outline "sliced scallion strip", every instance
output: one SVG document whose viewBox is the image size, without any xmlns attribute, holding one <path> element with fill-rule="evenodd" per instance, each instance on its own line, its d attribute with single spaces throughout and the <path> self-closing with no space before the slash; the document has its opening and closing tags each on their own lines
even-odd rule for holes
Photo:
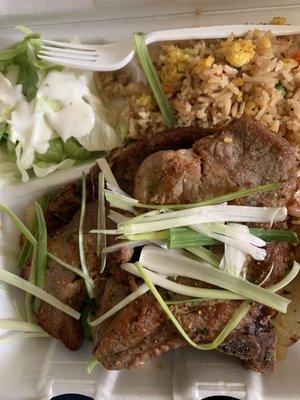
<svg viewBox="0 0 300 400">
<path fill-rule="evenodd" d="M 153 282 L 155 284 L 165 289 L 185 296 L 201 298 L 202 299 L 208 299 L 231 300 L 237 300 L 244 299 L 244 297 L 235 293 L 228 291 L 229 290 L 218 289 L 200 288 L 192 286 L 184 285 L 172 280 L 166 278 L 166 277 L 154 272 L 147 270 L 147 273 Z M 121 268 L 130 273 L 140 277 L 140 276 L 133 263 L 124 263 Z"/>
<path fill-rule="evenodd" d="M 144 72 L 149 85 L 151 88 L 167 127 L 172 128 L 176 124 L 176 120 L 169 102 L 161 86 L 160 82 L 159 77 L 151 59 L 144 37 L 144 33 L 136 33 L 134 36 L 136 51 L 138 57 Z"/>
<path fill-rule="evenodd" d="M 34 245 L 33 248 L 32 258 L 31 261 L 29 277 L 29 282 L 35 285 L 36 283 L 37 263 L 37 256 L 38 254 L 37 245 Z M 25 299 L 26 310 L 27 318 L 28 322 L 34 322 L 33 310 L 33 306 L 32 302 L 33 298 L 32 294 L 28 292 L 26 292 Z"/>
<path fill-rule="evenodd" d="M 189 344 L 197 349 L 202 350 L 210 350 L 214 349 L 218 347 L 223 343 L 226 338 L 236 327 L 246 315 L 250 309 L 248 302 L 243 302 L 237 309 L 229 321 L 225 326 L 219 335 L 215 338 L 213 342 L 206 344 L 198 344 L 193 341 L 182 327 L 169 308 L 155 287 L 145 270 L 139 263 L 135 263 L 136 267 L 140 275 L 148 286 L 151 292 L 158 302 L 168 317 L 183 337 Z"/>
<path fill-rule="evenodd" d="M 151 209 L 164 209 L 166 208 L 174 210 L 179 209 L 185 209 L 203 206 L 218 204 L 227 202 L 254 194 L 258 194 L 263 192 L 268 191 L 276 190 L 281 188 L 282 184 L 278 183 L 271 183 L 269 184 L 261 185 L 246 189 L 241 190 L 227 194 L 217 196 L 195 203 L 182 204 L 164 205 L 143 204 L 139 203 L 138 207 L 146 208 Z"/>
<path fill-rule="evenodd" d="M 281 312 L 285 313 L 290 300 L 287 299 L 258 286 L 239 277 L 232 276 L 223 271 L 213 268 L 208 263 L 193 260 L 174 251 L 168 251 L 152 246 L 145 246 L 142 250 L 139 261 L 146 268 L 159 273 L 167 275 L 174 275 L 183 276 L 202 281 L 230 291 L 249 299 L 265 305 Z"/>
<path fill-rule="evenodd" d="M 93 286 L 94 284 L 92 279 L 88 276 L 80 269 L 69 264 L 65 262 L 61 259 L 57 257 L 53 254 L 49 252 L 47 252 L 47 256 L 58 264 L 65 268 L 66 269 L 81 277 L 88 282 L 89 282 L 89 284 Z"/>
<path fill-rule="evenodd" d="M 7 283 L 27 292 L 31 293 L 33 296 L 37 297 L 56 308 L 64 312 L 74 318 L 79 320 L 80 316 L 79 312 L 67 305 L 63 303 L 58 299 L 49 293 L 33 284 L 22 278 L 10 272 L 0 268 L 0 281 Z"/>
<path fill-rule="evenodd" d="M 31 232 L 29 230 L 22 222 L 12 210 L 1 204 L 0 205 L 0 211 L 4 212 L 10 218 L 20 231 L 27 239 L 32 245 L 36 245 L 39 243 L 38 242 Z M 47 256 L 51 259 L 56 262 L 60 265 L 74 273 L 80 276 L 84 279 L 88 281 L 93 286 L 93 282 L 90 277 L 86 275 L 83 271 L 65 262 L 53 254 L 49 252 L 47 252 Z"/>
<path fill-rule="evenodd" d="M 105 207 L 104 184 L 104 175 L 103 173 L 99 173 L 98 181 L 98 206 L 97 225 L 98 229 L 106 229 L 106 212 Z M 102 251 L 106 246 L 106 235 L 104 234 L 98 234 L 97 237 L 97 254 L 99 255 L 101 254 L 101 264 L 100 270 L 101 274 L 105 269 L 106 263 L 106 254 L 102 253 L 102 255 L 101 253 Z"/>
<path fill-rule="evenodd" d="M 186 209 L 210 205 L 213 205 L 227 202 L 254 194 L 258 194 L 263 192 L 276 190 L 281 188 L 282 185 L 279 183 L 271 183 L 267 184 L 258 186 L 218 196 L 213 197 L 196 203 L 178 204 L 167 205 L 145 204 L 139 203 L 138 200 L 132 198 L 128 196 L 121 195 L 117 193 L 113 193 L 112 191 L 106 191 L 105 193 L 107 201 L 114 207 L 122 209 L 130 210 L 134 207 L 149 209 L 170 209 L 175 210 Z"/>
<path fill-rule="evenodd" d="M 43 288 L 45 283 L 47 267 L 47 229 L 46 224 L 41 206 L 37 203 L 35 203 L 35 207 L 38 224 L 38 250 L 36 274 L 36 281 L 35 283 L 38 287 Z M 39 312 L 41 305 L 41 300 L 37 298 L 34 301 L 34 310 L 36 313 Z"/>
<path fill-rule="evenodd" d="M 217 255 L 211 251 L 201 246 L 197 246 L 193 247 L 184 247 L 186 248 L 184 249 L 209 263 L 213 266 L 217 268 L 218 268 L 219 265 L 221 261 L 221 257 Z"/>
<path fill-rule="evenodd" d="M 138 288 L 114 306 L 108 311 L 104 314 L 99 317 L 95 320 L 91 321 L 90 317 L 88 317 L 88 322 L 90 326 L 96 326 L 100 324 L 107 319 L 119 311 L 126 306 L 131 302 L 148 291 L 148 286 L 144 283 Z"/>
<path fill-rule="evenodd" d="M 28 322 L 11 320 L 4 319 L 0 319 L 0 329 L 10 330 L 28 332 L 44 332 L 43 329 L 36 324 Z"/>
<path fill-rule="evenodd" d="M 170 248 L 176 249 L 200 245 L 208 245 L 221 243 L 214 239 L 208 237 L 187 227 L 180 227 L 178 228 L 170 228 Z M 250 233 L 264 240 L 269 241 L 280 242 L 297 243 L 298 238 L 296 233 L 292 230 L 286 230 L 282 229 L 278 230 L 259 228 L 250 228 Z M 128 235 L 126 238 L 129 239 Z"/>
<path fill-rule="evenodd" d="M 106 247 L 102 250 L 102 254 L 105 255 L 108 253 L 114 252 L 119 250 L 125 247 L 126 248 L 131 248 L 140 247 L 145 245 L 149 243 L 148 241 L 126 241 L 119 243 Z"/>
<path fill-rule="evenodd" d="M 169 230 L 165 230 L 161 231 L 157 231 L 144 233 L 141 234 L 129 235 L 120 236 L 120 239 L 124 239 L 136 241 L 139 240 L 151 241 L 156 240 L 168 240 L 170 235 L 169 234 Z"/>
<path fill-rule="evenodd" d="M 119 186 L 112 172 L 106 159 L 105 158 L 101 158 L 97 160 L 97 162 L 104 176 L 107 183 L 115 187 L 119 188 Z"/>
<path fill-rule="evenodd" d="M 202 302 L 207 300 L 208 299 L 194 298 L 189 298 L 191 299 L 174 300 L 165 300 L 165 303 L 168 305 L 173 305 L 190 304 Z"/>
<path fill-rule="evenodd" d="M 295 260 L 292 268 L 288 274 L 279 282 L 267 288 L 269 290 L 274 293 L 280 290 L 289 284 L 298 274 L 300 269 L 300 264 L 297 262 Z"/>
<path fill-rule="evenodd" d="M 168 231 L 170 232 L 169 247 L 171 249 L 175 249 L 191 247 L 202 245 L 203 246 L 210 245 L 214 245 L 219 243 L 217 240 L 210 238 L 195 231 L 189 228 L 185 227 L 180 227 L 176 228 L 172 228 Z"/>
<path fill-rule="evenodd" d="M 50 334 L 49 336 L 46 332 L 19 332 L 10 335 L 3 338 L 0 338 L 0 345 L 3 344 L 11 342 L 15 340 L 21 339 L 38 338 L 50 338 Z"/>
<path fill-rule="evenodd" d="M 87 373 L 90 375 L 99 362 L 96 358 L 97 357 L 92 357 L 88 363 L 87 368 Z"/>
<path fill-rule="evenodd" d="M 29 240 L 25 237 L 23 246 L 17 262 L 17 268 L 22 269 L 26 260 L 30 257 L 32 245 Z M 37 201 L 40 205 L 44 212 L 47 208 L 49 204 L 50 200 L 50 196 L 49 194 L 45 194 L 42 198 Z M 35 235 L 37 227 L 37 221 L 36 214 L 34 214 L 32 224 L 30 228 L 30 231 Z"/>
<path fill-rule="evenodd" d="M 83 272 L 85 273 L 85 275 L 89 276 L 89 274 L 86 262 L 84 246 L 84 232 L 83 234 L 84 223 L 86 204 L 86 177 L 84 171 L 82 174 L 82 193 L 81 208 L 79 224 L 78 240 L 79 244 L 79 250 L 80 260 Z M 93 298 L 93 286 L 91 285 L 89 281 L 85 280 L 85 282 L 88 294 L 90 298 Z"/>
</svg>

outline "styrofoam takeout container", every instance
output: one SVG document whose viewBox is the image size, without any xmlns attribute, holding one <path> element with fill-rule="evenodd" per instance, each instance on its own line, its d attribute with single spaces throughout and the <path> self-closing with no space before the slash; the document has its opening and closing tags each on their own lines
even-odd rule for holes
<svg viewBox="0 0 300 400">
<path fill-rule="evenodd" d="M 267 399 L 300 399 L 299 365 L 300 353 L 300 342 L 290 349 L 286 360 L 278 362 L 278 371 L 271 376 L 264 376 L 243 368 L 239 361 L 216 352 L 201 352 L 188 348 L 172 351 L 147 364 L 144 368 L 130 371 L 108 371 L 98 366 L 90 377 L 86 372 L 86 365 L 91 355 L 92 345 L 88 343 L 78 352 L 70 352 L 54 339 L 26 339 L 0 346 L 0 400 L 49 399 L 53 396 L 65 393 L 81 393 L 100 400 L 151 399 L 199 400 L 215 395 L 223 395 L 252 400 Z M 12 27 L 19 24 L 28 26 L 49 38 L 58 39 L 78 37 L 86 41 L 116 40 L 137 31 L 149 31 L 174 28 L 243 23 L 267 23 L 275 16 L 285 16 L 291 24 L 300 24 L 300 0 L 254 0 L 248 3 L 241 0 L 214 1 L 180 0 L 117 0 L 68 0 L 59 3 L 54 0 L 27 1 L 2 1 L 0 11 L 0 47 L 4 46 L 20 36 Z M 0 190 L 0 202 L 7 204 L 24 219 L 26 207 L 42 194 L 79 177 L 83 167 L 76 167 L 71 170 L 58 172 L 44 179 L 37 179 L 25 184 L 14 184 Z M 23 314 L 24 294 L 12 288 L 0 285 L 0 318 L 18 318 L 15 303 Z M 3 215 L 1 219 L 0 244 L 18 246 L 18 231 Z M 15 259 L 0 256 L 0 266 L 15 271 Z"/>
</svg>

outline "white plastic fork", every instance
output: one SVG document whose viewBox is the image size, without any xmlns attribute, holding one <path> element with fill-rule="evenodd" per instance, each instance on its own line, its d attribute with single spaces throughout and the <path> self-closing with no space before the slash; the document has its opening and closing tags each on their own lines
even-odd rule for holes
<svg viewBox="0 0 300 400">
<path fill-rule="evenodd" d="M 112 71 L 120 69 L 129 63 L 133 58 L 135 51 L 134 39 L 132 35 L 130 38 L 107 44 L 99 45 L 91 45 L 68 43 L 42 39 L 43 44 L 39 52 L 39 57 L 44 60 L 61 65 L 85 70 L 100 71 Z M 145 35 L 145 41 L 147 45 L 154 42 L 197 39 L 204 39 L 227 38 L 232 32 L 237 37 L 245 35 L 249 30 L 258 29 L 266 31 L 269 30 L 276 35 L 292 35 L 300 33 L 300 26 L 292 25 L 281 26 L 275 25 L 226 25 L 224 26 L 217 26 L 158 31 L 149 33 Z"/>
</svg>

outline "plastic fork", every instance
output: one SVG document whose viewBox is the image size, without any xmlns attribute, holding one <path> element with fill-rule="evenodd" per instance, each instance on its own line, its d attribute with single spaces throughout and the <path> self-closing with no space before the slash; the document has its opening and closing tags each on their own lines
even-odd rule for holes
<svg viewBox="0 0 300 400">
<path fill-rule="evenodd" d="M 90 45 L 69 43 L 42 39 L 42 45 L 39 52 L 39 57 L 44 60 L 65 66 L 79 69 L 97 71 L 112 71 L 120 69 L 129 63 L 134 56 L 135 50 L 134 39 L 132 35 L 130 38 L 107 44 L 97 45 Z M 206 39 L 227 38 L 232 32 L 237 37 L 245 35 L 249 30 L 258 29 L 266 31 L 270 30 L 274 35 L 292 35 L 300 33 L 300 26 L 290 25 L 283 26 L 273 25 L 226 25 L 222 26 L 203 27 L 182 29 L 159 31 L 149 33 L 145 35 L 145 41 L 147 45 L 155 42 L 197 39 Z"/>
</svg>

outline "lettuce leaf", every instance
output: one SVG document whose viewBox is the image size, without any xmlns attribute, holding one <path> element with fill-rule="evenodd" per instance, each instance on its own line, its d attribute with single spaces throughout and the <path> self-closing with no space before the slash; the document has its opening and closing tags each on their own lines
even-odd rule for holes
<svg viewBox="0 0 300 400">
<path fill-rule="evenodd" d="M 53 172 L 57 170 L 71 167 L 75 162 L 75 160 L 71 159 L 66 159 L 58 163 L 54 163 L 56 164 L 51 163 L 41 162 L 41 161 L 34 164 L 33 165 L 33 169 L 36 176 L 40 178 L 44 177 Z"/>
<path fill-rule="evenodd" d="M 1 144 L 3 145 L 0 145 L 0 187 L 7 183 L 8 181 L 16 179 L 20 176 L 20 173 L 14 160 L 12 160 L 7 151 L 7 148 L 5 144 Z"/>
<path fill-rule="evenodd" d="M 2 139 L 7 139 L 7 138 L 9 134 L 9 125 L 6 123 L 0 123 L 0 143 Z"/>
<path fill-rule="evenodd" d="M 36 95 L 39 79 L 39 71 L 43 71 L 48 72 L 53 69 L 62 71 L 63 67 L 58 65 L 54 65 L 44 61 L 39 60 L 37 57 L 37 53 L 41 45 L 40 34 L 35 33 L 24 27 L 17 27 L 26 34 L 22 41 L 18 42 L 7 49 L 0 51 L 0 72 L 5 73 L 9 65 L 15 65 L 19 66 L 17 83 L 22 85 L 22 92 L 28 101 L 32 100 Z"/>
<path fill-rule="evenodd" d="M 57 138 L 49 140 L 49 147 L 47 152 L 43 154 L 35 153 L 35 158 L 36 162 L 39 161 L 47 163 L 58 163 L 62 161 L 67 158 L 64 146 L 64 144 L 61 138 Z"/>
</svg>

